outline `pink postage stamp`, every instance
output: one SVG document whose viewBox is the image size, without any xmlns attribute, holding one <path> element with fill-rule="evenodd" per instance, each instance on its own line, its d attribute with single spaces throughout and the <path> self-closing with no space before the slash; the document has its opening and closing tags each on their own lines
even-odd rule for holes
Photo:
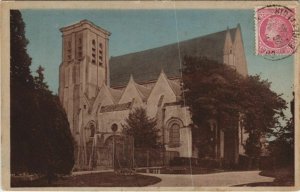
<svg viewBox="0 0 300 192">
<path fill-rule="evenodd" d="M 295 13 L 295 9 L 279 6 L 268 6 L 256 9 L 255 14 L 256 12 L 256 54 L 261 55 L 289 55 L 294 53 L 296 48 L 296 37 L 295 39 L 296 34 L 295 29 L 296 27 L 295 22 L 296 24 Z"/>
</svg>

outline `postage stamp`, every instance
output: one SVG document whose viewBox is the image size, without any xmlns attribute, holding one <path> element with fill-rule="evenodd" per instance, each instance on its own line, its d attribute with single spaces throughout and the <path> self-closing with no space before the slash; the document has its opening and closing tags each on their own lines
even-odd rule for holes
<svg viewBox="0 0 300 192">
<path fill-rule="evenodd" d="M 289 55 L 294 53 L 296 48 L 296 39 L 295 26 L 296 22 L 295 15 L 295 9 L 281 6 L 269 6 L 261 8 L 255 10 L 256 16 L 256 36 L 257 34 L 256 42 L 257 46 L 256 51 L 258 55 Z"/>
</svg>

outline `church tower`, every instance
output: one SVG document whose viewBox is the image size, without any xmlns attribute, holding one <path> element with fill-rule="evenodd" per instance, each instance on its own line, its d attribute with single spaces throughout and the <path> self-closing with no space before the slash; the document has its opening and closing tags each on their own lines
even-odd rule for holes
<svg viewBox="0 0 300 192">
<path fill-rule="evenodd" d="M 86 20 L 79 21 L 81 22 L 59 29 L 62 33 L 62 62 L 59 69 L 59 97 L 67 114 L 71 130 L 73 134 L 78 133 L 80 125 L 79 118 L 80 111 L 88 107 L 88 103 L 94 100 L 100 88 L 103 83 L 109 85 L 108 53 L 108 43 L 110 32 L 103 29 Z"/>
</svg>

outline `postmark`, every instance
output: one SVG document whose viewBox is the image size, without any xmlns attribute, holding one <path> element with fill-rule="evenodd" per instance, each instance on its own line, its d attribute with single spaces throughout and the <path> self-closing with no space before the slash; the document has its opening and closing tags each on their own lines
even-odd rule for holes
<svg viewBox="0 0 300 192">
<path fill-rule="evenodd" d="M 297 35 L 296 31 L 296 24 L 295 9 L 276 5 L 271 5 L 273 6 L 268 6 L 255 9 L 256 19 L 256 55 L 273 55 L 286 56 L 291 55 L 295 52 L 297 47 L 296 44 Z"/>
</svg>

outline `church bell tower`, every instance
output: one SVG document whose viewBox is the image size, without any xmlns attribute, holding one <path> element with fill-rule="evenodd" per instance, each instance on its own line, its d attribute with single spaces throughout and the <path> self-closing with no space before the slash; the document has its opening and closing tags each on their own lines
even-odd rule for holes
<svg viewBox="0 0 300 192">
<path fill-rule="evenodd" d="M 73 134 L 79 131 L 80 124 L 79 119 L 80 110 L 87 107 L 84 103 L 87 101 L 94 100 L 100 88 L 103 83 L 109 85 L 108 47 L 109 48 L 108 42 L 110 34 L 111 33 L 95 25 L 91 22 L 86 20 L 79 21 L 81 22 L 59 29 L 62 33 L 62 62 L 59 69 L 59 98 L 67 114 L 71 130 Z"/>
</svg>

